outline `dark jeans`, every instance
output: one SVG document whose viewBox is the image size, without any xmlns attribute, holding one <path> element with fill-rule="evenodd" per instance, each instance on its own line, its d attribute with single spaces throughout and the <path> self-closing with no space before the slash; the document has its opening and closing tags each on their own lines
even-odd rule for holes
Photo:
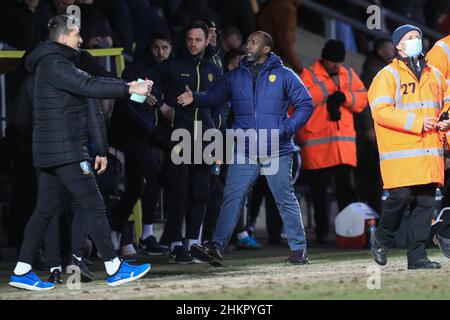
<svg viewBox="0 0 450 320">
<path fill-rule="evenodd" d="M 142 198 L 142 224 L 153 224 L 154 220 L 155 210 L 160 184 L 159 177 L 160 165 L 157 154 L 147 142 L 142 142 L 134 145 L 128 148 L 124 149 L 126 181 L 124 194 L 122 196 L 113 213 L 111 229 L 119 233 L 123 233 L 127 222 L 138 199 Z"/>
<path fill-rule="evenodd" d="M 182 241 L 182 232 L 183 218 L 186 217 L 186 239 L 198 239 L 205 212 L 209 198 L 210 190 L 210 174 L 211 166 L 204 164 L 184 164 L 176 165 L 172 164 L 170 168 L 170 199 L 168 217 L 164 233 L 161 242 L 166 243 Z"/>
<path fill-rule="evenodd" d="M 116 257 L 111 242 L 109 225 L 106 218 L 104 202 L 100 193 L 90 164 L 88 164 L 88 170 L 81 168 L 81 163 L 74 163 L 57 167 L 41 169 L 38 184 L 38 195 L 36 207 L 25 228 L 24 239 L 19 256 L 19 261 L 25 263 L 32 264 L 37 249 L 40 243 L 43 239 L 48 226 L 52 219 L 60 212 L 61 204 L 63 200 L 64 192 L 68 191 L 72 199 L 78 203 L 82 210 L 77 210 L 74 214 L 84 214 L 88 223 L 88 229 L 91 236 L 104 261 L 109 261 Z M 82 230 L 72 230 L 76 233 L 82 233 Z"/>
<path fill-rule="evenodd" d="M 422 258 L 426 258 L 426 247 L 430 234 L 432 217 L 435 206 L 435 202 L 436 184 L 430 184 L 426 185 L 422 185 L 390 189 L 389 195 L 384 203 L 382 213 L 376 234 L 377 240 L 386 246 L 390 247 L 394 245 L 395 237 L 395 231 L 398 230 L 404 214 L 408 206 L 410 207 L 410 215 L 407 233 L 407 250 L 408 262 L 410 263 Z"/>
<path fill-rule="evenodd" d="M 329 231 L 329 227 L 327 201 L 327 189 L 330 185 L 332 176 L 334 178 L 338 207 L 340 211 L 344 209 L 349 204 L 356 201 L 356 195 L 354 185 L 352 180 L 353 171 L 353 167 L 346 165 L 341 165 L 328 168 L 308 171 L 310 175 L 311 193 L 314 210 L 314 216 L 316 227 L 316 233 L 318 237 L 325 237 Z"/>
</svg>

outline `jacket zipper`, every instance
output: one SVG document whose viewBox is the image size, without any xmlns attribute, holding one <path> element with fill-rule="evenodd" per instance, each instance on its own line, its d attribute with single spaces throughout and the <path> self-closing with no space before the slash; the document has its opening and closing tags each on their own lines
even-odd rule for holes
<svg viewBox="0 0 450 320">
<path fill-rule="evenodd" d="M 194 122 L 194 141 L 198 140 L 197 139 L 197 124 L 198 110 L 199 108 L 197 107 L 195 111 Z M 200 90 L 200 71 L 199 69 L 201 61 L 197 65 L 196 69 L 197 71 L 197 85 L 196 92 L 198 93 Z"/>
</svg>

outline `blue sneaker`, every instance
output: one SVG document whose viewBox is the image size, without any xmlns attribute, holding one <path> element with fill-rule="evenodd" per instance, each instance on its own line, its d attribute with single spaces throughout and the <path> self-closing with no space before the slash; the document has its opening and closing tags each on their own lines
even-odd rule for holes
<svg viewBox="0 0 450 320">
<path fill-rule="evenodd" d="M 262 246 L 253 238 L 249 236 L 247 236 L 238 241 L 236 248 L 238 249 L 249 250 L 258 250 L 262 249 Z"/>
<path fill-rule="evenodd" d="M 54 288 L 54 284 L 47 282 L 42 281 L 34 272 L 30 271 L 25 274 L 20 276 L 16 275 L 11 275 L 9 285 L 17 288 L 22 289 L 33 291 L 39 291 L 50 290 Z"/>
<path fill-rule="evenodd" d="M 120 266 L 118 271 L 114 275 L 108 276 L 107 281 L 110 286 L 118 286 L 138 279 L 142 277 L 150 270 L 151 266 L 150 264 L 145 264 L 137 266 L 130 265 L 126 262 L 123 261 Z"/>
</svg>

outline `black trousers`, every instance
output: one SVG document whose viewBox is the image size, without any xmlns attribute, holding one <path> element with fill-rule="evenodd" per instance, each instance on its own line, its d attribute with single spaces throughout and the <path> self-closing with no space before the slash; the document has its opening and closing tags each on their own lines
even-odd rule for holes
<svg viewBox="0 0 450 320">
<path fill-rule="evenodd" d="M 210 177 L 210 198 L 208 202 L 203 222 L 202 235 L 202 241 L 211 241 L 216 224 L 218 216 L 220 212 L 220 208 L 223 198 L 223 194 L 224 186 L 220 176 L 211 174 Z"/>
<path fill-rule="evenodd" d="M 409 223 L 407 231 L 407 252 L 408 262 L 411 263 L 419 259 L 426 257 L 426 247 L 430 234 L 432 217 L 435 206 L 435 202 L 436 184 L 430 184 L 426 185 L 421 185 L 390 189 L 389 194 L 383 205 L 383 209 L 376 234 L 377 240 L 386 246 L 390 247 L 394 245 L 395 237 L 395 233 L 398 229 L 402 220 L 404 214 L 408 206 L 410 207 L 410 214 Z"/>
<path fill-rule="evenodd" d="M 32 264 L 37 249 L 40 243 L 43 239 L 48 226 L 60 210 L 61 204 L 63 200 L 64 192 L 69 192 L 71 198 L 79 204 L 82 210 L 77 210 L 75 214 L 84 214 L 88 223 L 88 229 L 91 236 L 104 261 L 108 261 L 114 259 L 116 255 L 113 249 L 110 236 L 110 229 L 106 218 L 104 202 L 99 190 L 90 164 L 82 170 L 81 163 L 74 163 L 57 167 L 41 169 L 38 184 L 38 195 L 36 207 L 26 226 L 24 234 L 24 241 L 21 248 L 19 256 L 19 261 L 25 263 Z M 81 234 L 82 230 L 73 230 Z"/>
<path fill-rule="evenodd" d="M 379 214 L 381 211 L 381 200 L 383 191 L 378 152 L 376 144 L 368 141 L 360 141 L 357 145 L 358 164 L 356 170 L 356 189 L 358 200 L 367 204 Z"/>
<path fill-rule="evenodd" d="M 316 233 L 318 237 L 325 237 L 329 231 L 329 224 L 327 202 L 327 189 L 330 185 L 332 176 L 334 179 L 338 206 L 339 210 L 343 210 L 349 204 L 356 201 L 356 194 L 353 182 L 353 167 L 348 165 L 341 165 L 328 168 L 308 171 L 310 175 L 311 193 L 314 210 L 314 216 L 316 227 Z"/>
<path fill-rule="evenodd" d="M 183 218 L 186 217 L 186 231 L 185 238 L 190 239 L 198 239 L 210 194 L 210 175 L 211 166 L 204 164 L 183 164 L 177 165 L 171 164 L 170 171 L 170 199 L 168 217 L 163 236 L 161 242 L 165 244 L 182 240 L 182 232 Z"/>
<path fill-rule="evenodd" d="M 126 182 L 125 187 L 125 191 L 113 212 L 111 229 L 119 233 L 124 233 L 124 229 L 135 205 L 139 198 L 141 198 L 142 204 L 142 224 L 153 224 L 155 215 L 155 209 L 160 186 L 159 174 L 161 167 L 159 162 L 157 150 L 154 150 L 151 145 L 144 141 L 135 144 L 124 149 Z"/>
<path fill-rule="evenodd" d="M 44 239 L 45 259 L 47 264 L 50 268 L 62 265 L 61 260 L 61 256 L 65 257 L 65 253 L 62 247 L 64 247 L 65 242 L 71 253 L 79 257 L 83 256 L 86 248 L 86 241 L 88 237 L 88 224 L 82 208 L 76 201 L 71 201 L 70 195 L 67 192 L 64 196 L 60 210 L 60 214 L 53 218 L 47 228 Z"/>
</svg>

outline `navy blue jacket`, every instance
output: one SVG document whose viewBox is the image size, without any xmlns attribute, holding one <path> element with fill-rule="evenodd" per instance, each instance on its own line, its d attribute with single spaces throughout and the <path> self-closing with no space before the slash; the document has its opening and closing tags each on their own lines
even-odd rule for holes
<svg viewBox="0 0 450 320">
<path fill-rule="evenodd" d="M 192 91 L 204 91 L 209 89 L 222 75 L 222 70 L 217 66 L 207 57 L 200 59 L 190 55 L 187 57 L 182 57 L 164 61 L 157 66 L 156 88 L 161 89 L 164 95 L 162 100 L 168 105 L 174 108 L 175 112 L 173 122 L 173 128 L 183 128 L 193 132 L 194 126 L 194 120 L 202 121 L 202 125 L 203 131 L 214 127 L 210 109 L 204 109 L 214 107 L 214 105 L 204 105 L 202 109 L 197 109 L 195 104 L 193 108 L 187 108 L 180 106 L 177 102 L 177 97 L 185 91 L 185 86 L 188 85 Z"/>
<path fill-rule="evenodd" d="M 294 146 L 292 137 L 298 130 L 306 124 L 313 112 L 313 105 L 311 96 L 298 76 L 289 68 L 284 66 L 281 60 L 277 55 L 270 53 L 260 72 L 254 89 L 251 71 L 245 57 L 238 68 L 227 73 L 206 92 L 194 93 L 194 104 L 200 106 L 218 106 L 223 104 L 227 101 L 231 101 L 234 117 L 233 129 L 256 129 L 279 129 L 279 156 L 294 152 Z M 271 147 L 270 132 L 268 132 L 267 151 L 269 155 L 278 154 Z M 287 113 L 289 105 L 294 106 L 295 112 L 290 118 Z"/>
</svg>

